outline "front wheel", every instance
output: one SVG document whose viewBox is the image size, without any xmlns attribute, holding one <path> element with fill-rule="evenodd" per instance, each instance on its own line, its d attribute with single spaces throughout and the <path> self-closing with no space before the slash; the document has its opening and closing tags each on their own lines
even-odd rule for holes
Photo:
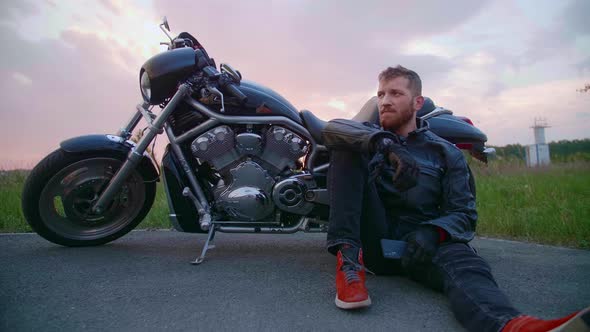
<svg viewBox="0 0 590 332">
<path fill-rule="evenodd" d="M 98 214 L 92 212 L 92 207 L 107 184 L 121 166 L 127 155 L 113 151 L 73 154 L 58 149 L 42 160 L 31 172 L 24 185 L 22 197 L 22 207 L 25 218 L 34 231 L 51 242 L 66 246 L 88 246 L 104 244 L 125 235 L 139 224 L 149 211 L 155 198 L 156 186 L 155 182 L 146 182 L 138 170 L 133 171 L 103 212 Z"/>
</svg>

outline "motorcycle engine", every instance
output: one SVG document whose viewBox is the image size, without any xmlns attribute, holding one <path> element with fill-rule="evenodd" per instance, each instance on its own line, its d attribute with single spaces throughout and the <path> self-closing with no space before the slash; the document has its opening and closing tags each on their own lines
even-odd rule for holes
<svg viewBox="0 0 590 332">
<path fill-rule="evenodd" d="M 218 172 L 222 178 L 213 190 L 217 208 L 225 212 L 228 217 L 241 221 L 261 221 L 269 219 L 277 205 L 282 209 L 284 204 L 273 198 L 273 190 L 276 180 L 282 180 L 278 175 L 286 173 L 285 170 L 293 170 L 297 168 L 298 159 L 305 155 L 308 149 L 308 143 L 300 136 L 288 129 L 280 126 L 272 126 L 265 131 L 236 133 L 230 126 L 221 125 L 206 132 L 195 139 L 191 145 L 192 154 L 201 161 L 206 162 Z M 304 200 L 302 191 L 298 200 Z M 297 201 L 297 197 L 289 197 Z"/>
</svg>

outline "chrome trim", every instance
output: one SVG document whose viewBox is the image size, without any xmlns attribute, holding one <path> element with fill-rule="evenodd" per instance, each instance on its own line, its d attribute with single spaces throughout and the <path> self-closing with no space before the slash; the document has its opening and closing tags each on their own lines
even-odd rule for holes
<svg viewBox="0 0 590 332">
<path fill-rule="evenodd" d="M 144 107 L 143 105 L 137 105 L 136 108 L 140 113 L 143 117 L 150 127 L 153 126 L 153 122 L 156 115 L 149 110 L 148 107 Z"/>
<path fill-rule="evenodd" d="M 185 188 L 183 191 L 183 195 L 189 197 L 193 202 L 200 216 L 199 224 L 204 231 L 204 227 L 208 229 L 211 220 L 210 209 L 206 197 L 193 172 L 179 145 L 178 146 L 177 140 L 173 133 L 172 129 L 167 124 L 165 127 L 165 131 L 169 139 L 172 151 L 179 161 L 184 172 L 188 178 L 191 188 Z M 196 197 L 192 195 L 196 193 Z"/>
<path fill-rule="evenodd" d="M 316 172 L 321 172 L 328 169 L 330 165 L 330 163 L 326 163 L 326 164 L 321 165 L 313 169 L 314 174 Z"/>
<path fill-rule="evenodd" d="M 186 96 L 185 100 L 189 105 L 210 118 L 215 119 L 222 123 L 231 124 L 281 124 L 286 126 L 290 129 L 305 137 L 312 144 L 312 151 L 309 156 L 305 161 L 305 165 L 306 169 L 310 169 L 310 167 L 313 163 L 318 151 L 318 146 L 314 139 L 306 128 L 292 120 L 283 116 L 231 116 L 220 114 L 210 109 L 190 96 Z"/>
<path fill-rule="evenodd" d="M 214 221 L 213 223 L 216 225 L 223 225 L 227 224 L 236 225 L 244 225 L 252 227 L 258 227 L 256 226 L 252 226 L 255 224 L 261 227 L 267 225 L 265 226 L 271 225 L 280 226 L 280 223 L 275 221 L 259 222 L 261 221 L 229 221 L 225 220 L 223 221 Z"/>
<path fill-rule="evenodd" d="M 421 120 L 426 120 L 433 117 L 444 114 L 451 114 L 452 116 L 453 112 L 450 110 L 446 109 L 442 107 L 436 107 L 434 110 L 419 118 L 423 119 Z"/>
<path fill-rule="evenodd" d="M 150 104 L 144 102 L 143 104 L 138 104 L 136 108 L 137 111 L 134 113 L 125 126 L 120 128 L 118 132 L 117 130 L 116 136 L 122 137 L 124 140 L 128 140 L 132 135 L 132 133 L 135 128 L 141 119 L 143 115 L 139 112 L 138 107 L 148 107 L 149 105 Z"/>
<path fill-rule="evenodd" d="M 191 139 L 192 138 L 201 134 L 215 126 L 220 123 L 217 119 L 209 119 L 204 122 L 200 124 L 192 129 L 177 137 L 175 137 L 175 142 L 179 144 Z"/>
<path fill-rule="evenodd" d="M 215 87 L 212 86 L 208 86 L 207 89 L 211 93 L 220 97 L 221 101 L 221 107 L 220 111 L 221 113 L 225 113 L 224 95 L 223 94 L 220 90 Z"/>
<path fill-rule="evenodd" d="M 234 81 L 239 82 L 241 81 L 241 77 L 238 73 L 238 71 L 234 69 L 231 65 L 225 63 L 221 63 L 220 66 L 220 70 L 222 73 L 226 73 L 229 74 Z"/>
<path fill-rule="evenodd" d="M 191 90 L 190 86 L 186 83 L 180 85 L 178 90 L 161 112 L 156 116 L 151 125 L 135 147 L 130 150 L 127 159 L 113 177 L 92 208 L 95 213 L 101 213 L 103 209 L 113 197 L 115 193 L 119 191 L 123 183 L 139 163 L 149 145 L 158 133 L 162 131 L 166 121 L 170 115 L 176 108 L 179 103 L 183 100 L 185 96 L 190 94 Z"/>
<path fill-rule="evenodd" d="M 320 229 L 309 229 L 309 222 L 325 223 L 323 221 L 313 218 L 306 217 L 302 216 L 296 225 L 289 227 L 237 227 L 217 226 L 216 229 L 217 231 L 227 233 L 251 233 L 274 234 L 290 234 L 295 233 L 299 231 L 308 232 L 326 232 L 325 227 L 321 227 Z M 218 224 L 215 221 L 214 224 Z"/>
</svg>

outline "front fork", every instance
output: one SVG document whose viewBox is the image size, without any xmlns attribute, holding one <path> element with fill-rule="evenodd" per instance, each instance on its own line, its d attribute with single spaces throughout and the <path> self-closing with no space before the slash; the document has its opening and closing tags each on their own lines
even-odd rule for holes
<svg viewBox="0 0 590 332">
<path fill-rule="evenodd" d="M 148 130 L 140 139 L 136 146 L 132 148 L 128 154 L 127 159 L 111 180 L 94 205 L 92 210 L 96 213 L 101 213 L 104 209 L 106 204 L 112 200 L 114 196 L 120 189 L 126 179 L 135 168 L 137 167 L 149 145 L 158 134 L 162 134 L 165 130 L 170 142 L 173 151 L 179 160 L 189 180 L 190 184 L 198 197 L 195 197 L 189 188 L 184 188 L 183 195 L 191 199 L 197 208 L 200 218 L 199 222 L 202 229 L 208 231 L 208 236 L 200 256 L 192 264 L 200 264 L 204 259 L 207 250 L 215 247 L 211 244 L 217 227 L 211 224 L 211 218 L 208 205 L 205 197 L 178 144 L 179 138 L 175 137 L 171 129 L 165 124 L 168 118 L 182 100 L 191 93 L 191 88 L 186 83 L 179 86 L 178 90 L 158 116 L 148 111 L 149 104 L 144 102 L 143 104 L 137 106 L 137 111 L 131 118 L 124 127 L 117 132 L 117 136 L 126 140 L 130 138 L 134 129 L 142 118 L 145 118 L 148 124 Z M 208 121 L 203 124 L 210 127 L 215 124 L 215 121 Z"/>
<path fill-rule="evenodd" d="M 136 146 L 131 149 L 127 157 L 127 159 L 113 177 L 92 208 L 93 212 L 99 214 L 103 212 L 106 205 L 112 200 L 114 196 L 120 189 L 124 182 L 131 173 L 138 165 L 142 159 L 144 153 L 154 138 L 162 132 L 167 119 L 180 102 L 190 93 L 191 89 L 187 84 L 182 84 L 166 106 L 159 115 L 152 119 L 151 115 L 146 110 L 146 103 L 138 106 L 138 110 L 135 115 L 131 118 L 126 127 L 120 129 L 118 133 L 121 138 L 128 139 L 131 135 L 131 133 L 142 117 L 145 117 L 148 124 L 147 132 L 142 136 Z"/>
</svg>

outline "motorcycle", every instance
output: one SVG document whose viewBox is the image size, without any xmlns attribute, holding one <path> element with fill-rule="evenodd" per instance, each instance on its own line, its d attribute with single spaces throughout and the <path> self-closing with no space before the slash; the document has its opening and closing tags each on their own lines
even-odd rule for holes
<svg viewBox="0 0 590 332">
<path fill-rule="evenodd" d="M 137 106 L 132 116 L 115 135 L 87 135 L 62 141 L 59 148 L 44 158 L 31 172 L 25 184 L 22 196 L 22 207 L 25 218 L 34 231 L 49 241 L 66 246 L 90 246 L 103 244 L 121 237 L 137 226 L 150 210 L 156 194 L 156 182 L 163 181 L 173 227 L 179 232 L 208 233 L 199 257 L 192 263 L 201 264 L 216 232 L 285 234 L 297 232 L 326 232 L 329 211 L 329 196 L 326 181 L 330 153 L 322 144 L 322 130 L 327 124 L 309 111 L 300 111 L 275 91 L 254 82 L 243 80 L 241 73 L 228 64 L 217 66 L 197 39 L 185 31 L 172 38 L 166 18 L 159 27 L 169 39 L 168 50 L 149 58 L 139 71 L 139 84 L 143 102 Z M 456 116 L 428 99 L 417 115 L 428 120 L 432 131 L 485 162 L 493 150 L 484 148 L 487 137 L 466 118 Z M 165 133 L 169 140 L 159 168 L 147 151 L 157 136 Z M 352 120 L 379 124 L 376 101 L 373 97 Z M 148 123 L 143 136 L 135 143 L 129 139 L 142 118 Z"/>
</svg>

